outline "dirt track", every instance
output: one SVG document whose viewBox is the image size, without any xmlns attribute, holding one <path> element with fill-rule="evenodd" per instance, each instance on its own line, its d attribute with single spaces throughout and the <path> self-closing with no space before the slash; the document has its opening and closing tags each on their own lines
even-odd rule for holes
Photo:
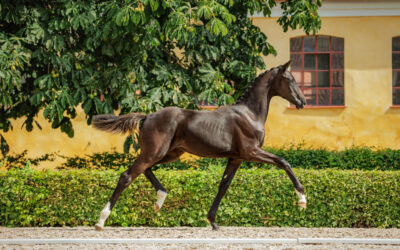
<svg viewBox="0 0 400 250">
<path fill-rule="evenodd" d="M 265 227 L 261 228 L 247 227 L 221 227 L 219 231 L 212 231 L 210 227 L 198 228 L 189 227 L 167 228 L 118 228 L 106 227 L 102 232 L 97 232 L 91 227 L 85 227 L 39 228 L 8 228 L 0 227 L 0 239 L 35 238 L 100 238 L 104 239 L 115 238 L 395 238 L 400 239 L 400 229 L 360 229 L 338 228 L 279 228 L 275 227 L 269 228 Z M 0 245 L 0 249 L 74 249 L 78 248 L 91 249 L 119 249 L 123 248 L 136 249 L 400 249 L 400 245 L 372 245 L 350 244 L 315 244 L 311 245 L 289 244 L 250 244 L 246 245 L 232 244 L 159 244 L 142 244 L 138 245 L 120 244 L 54 244 L 52 245 Z"/>
</svg>

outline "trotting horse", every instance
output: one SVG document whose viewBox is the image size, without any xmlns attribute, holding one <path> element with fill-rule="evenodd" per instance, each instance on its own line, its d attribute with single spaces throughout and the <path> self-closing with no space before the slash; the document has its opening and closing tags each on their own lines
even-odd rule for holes
<svg viewBox="0 0 400 250">
<path fill-rule="evenodd" d="M 243 161 L 249 161 L 272 164 L 281 168 L 286 172 L 293 183 L 296 192 L 299 198 L 298 206 L 306 208 L 306 201 L 303 187 L 296 177 L 287 161 L 262 149 L 265 132 L 265 124 L 268 113 L 271 97 L 280 96 L 287 100 L 299 109 L 304 107 L 306 100 L 288 69 L 290 62 L 271 69 L 259 75 L 234 105 L 224 107 L 211 111 L 200 111 L 188 110 L 175 107 L 168 107 L 148 115 L 133 113 L 119 116 L 111 115 L 98 115 L 93 117 L 93 126 L 98 129 L 116 133 L 124 133 L 139 129 L 139 141 L 141 148 L 140 155 L 128 169 L 121 174 L 117 186 L 105 208 L 101 211 L 99 221 L 95 226 L 97 230 L 102 230 L 105 222 L 122 191 L 139 175 L 143 173 L 156 189 L 157 195 L 157 201 L 154 205 L 155 213 L 161 208 L 167 195 L 166 191 L 153 173 L 151 167 L 157 164 L 175 161 L 185 152 L 204 157 L 225 157 L 229 159 L 220 184 L 218 193 L 208 213 L 207 217 L 214 231 L 218 229 L 215 219 L 216 212 L 222 198 L 225 194 L 236 172 Z"/>
</svg>

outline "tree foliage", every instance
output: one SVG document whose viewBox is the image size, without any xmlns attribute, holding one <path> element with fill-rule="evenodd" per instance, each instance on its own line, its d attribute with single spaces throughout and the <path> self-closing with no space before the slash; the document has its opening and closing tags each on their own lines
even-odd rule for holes
<svg viewBox="0 0 400 250">
<path fill-rule="evenodd" d="M 261 55 L 277 54 L 260 29 L 253 24 L 248 14 L 261 13 L 268 16 L 276 3 L 272 0 L 265 1 L 201 0 L 184 1 L 180 0 L 88 0 L 84 1 L 62 0 L 56 1 L 0 0 L 0 7 L 0 129 L 7 132 L 11 125 L 9 118 L 26 117 L 25 126 L 29 132 L 35 123 L 40 127 L 35 118 L 41 109 L 45 118 L 52 123 L 52 128 L 59 128 L 72 138 L 73 132 L 71 120 L 76 116 L 77 106 L 81 105 L 90 123 L 91 117 L 99 113 L 109 113 L 119 109 L 122 113 L 133 112 L 152 112 L 162 107 L 171 105 L 196 109 L 196 101 L 204 100 L 222 105 L 232 103 L 243 91 L 255 76 L 257 70 L 265 67 Z M 321 27 L 317 9 L 321 4 L 320 0 L 287 0 L 280 4 L 284 14 L 278 21 L 284 30 L 302 28 L 306 33 L 315 32 Z"/>
</svg>

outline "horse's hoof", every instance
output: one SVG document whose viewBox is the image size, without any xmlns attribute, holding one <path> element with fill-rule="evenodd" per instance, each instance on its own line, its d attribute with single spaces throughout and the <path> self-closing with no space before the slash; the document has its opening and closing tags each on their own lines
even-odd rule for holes
<svg viewBox="0 0 400 250">
<path fill-rule="evenodd" d="M 103 229 L 103 227 L 101 225 L 97 224 L 95 226 L 96 231 L 102 231 Z"/>
<path fill-rule="evenodd" d="M 219 229 L 219 228 L 216 223 L 212 223 L 211 226 L 212 226 L 212 230 L 214 231 L 218 231 Z"/>
<path fill-rule="evenodd" d="M 301 210 L 307 209 L 306 208 L 307 205 L 306 202 L 299 202 L 298 205 Z"/>
<path fill-rule="evenodd" d="M 219 228 L 216 223 L 215 220 L 211 220 L 210 216 L 209 218 L 208 216 L 207 218 L 212 227 L 213 232 L 215 229 L 215 231 L 219 230 Z"/>
<path fill-rule="evenodd" d="M 156 203 L 154 203 L 154 210 L 156 214 L 160 209 L 159 205 Z"/>
</svg>

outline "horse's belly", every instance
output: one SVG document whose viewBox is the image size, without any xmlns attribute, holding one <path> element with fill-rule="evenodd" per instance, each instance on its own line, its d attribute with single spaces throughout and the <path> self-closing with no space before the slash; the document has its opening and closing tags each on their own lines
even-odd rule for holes
<svg viewBox="0 0 400 250">
<path fill-rule="evenodd" d="M 232 136 L 227 133 L 218 133 L 210 134 L 209 131 L 205 131 L 199 130 L 201 131 L 197 131 L 190 133 L 185 133 L 184 144 L 184 150 L 192 154 L 205 157 L 225 157 L 232 152 Z"/>
</svg>

